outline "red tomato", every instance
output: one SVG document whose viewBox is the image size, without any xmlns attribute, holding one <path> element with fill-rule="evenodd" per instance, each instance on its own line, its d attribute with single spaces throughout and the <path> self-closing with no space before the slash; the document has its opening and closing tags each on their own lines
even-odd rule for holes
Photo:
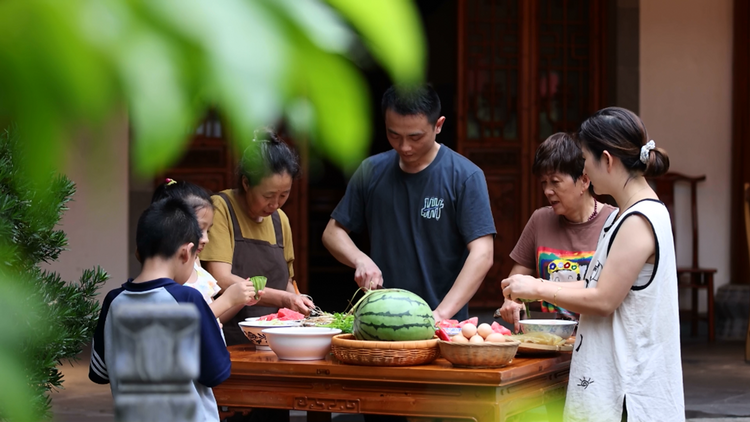
<svg viewBox="0 0 750 422">
<path fill-rule="evenodd" d="M 497 322 L 493 322 L 491 325 L 493 332 L 499 333 L 505 335 L 512 335 L 511 331 Z"/>
<path fill-rule="evenodd" d="M 440 339 L 449 342 L 451 341 L 451 338 L 443 328 L 438 328 L 436 331 L 436 333 L 439 338 Z"/>
</svg>

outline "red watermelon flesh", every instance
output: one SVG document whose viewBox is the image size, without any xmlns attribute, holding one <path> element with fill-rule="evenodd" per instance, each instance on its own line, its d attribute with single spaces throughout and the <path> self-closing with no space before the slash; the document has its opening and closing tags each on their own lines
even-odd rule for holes
<svg viewBox="0 0 750 422">
<path fill-rule="evenodd" d="M 491 326 L 493 332 L 499 333 L 505 335 L 512 335 L 511 331 L 497 322 L 493 322 Z"/>
<path fill-rule="evenodd" d="M 437 327 L 444 328 L 453 328 L 458 327 L 459 322 L 456 320 L 451 320 L 453 319 L 449 320 L 445 320 L 439 321 L 436 325 Z"/>
<path fill-rule="evenodd" d="M 478 323 L 478 317 L 473 317 L 459 323 L 458 326 L 459 327 L 463 327 L 465 324 L 470 323 L 477 327 Z"/>
<path fill-rule="evenodd" d="M 259 321 L 270 321 L 276 319 L 278 319 L 276 313 L 272 313 L 274 314 L 269 314 L 258 318 Z"/>
<path fill-rule="evenodd" d="M 282 321 L 301 320 L 305 318 L 305 315 L 287 308 L 281 308 L 278 313 L 278 319 Z"/>
</svg>

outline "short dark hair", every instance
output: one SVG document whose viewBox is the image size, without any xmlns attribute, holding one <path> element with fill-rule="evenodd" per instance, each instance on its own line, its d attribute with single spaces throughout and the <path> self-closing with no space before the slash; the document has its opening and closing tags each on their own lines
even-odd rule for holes
<svg viewBox="0 0 750 422">
<path fill-rule="evenodd" d="M 634 112 L 618 107 L 608 107 L 598 111 L 583 122 L 576 136 L 577 142 L 593 154 L 594 159 L 598 161 L 605 150 L 615 157 L 619 158 L 631 175 L 638 173 L 648 176 L 658 176 L 667 172 L 669 168 L 669 158 L 666 150 L 657 147 L 649 151 L 648 158 L 645 163 L 640 160 L 641 147 L 650 140 L 644 123 Z"/>
<path fill-rule="evenodd" d="M 177 198 L 165 198 L 151 204 L 141 215 L 138 221 L 136 233 L 136 245 L 139 256 L 142 262 L 152 257 L 172 258 L 181 246 L 192 242 L 194 245 L 192 250 L 193 254 L 197 249 L 202 233 L 194 211 L 184 200 Z"/>
<path fill-rule="evenodd" d="M 532 171 L 536 177 L 540 177 L 546 174 L 556 172 L 570 175 L 574 180 L 578 180 L 583 174 L 584 166 L 585 161 L 581 150 L 569 133 L 559 132 L 552 135 L 540 144 L 536 151 Z"/>
<path fill-rule="evenodd" d="M 152 196 L 151 203 L 164 199 L 171 198 L 178 198 L 183 200 L 195 210 L 197 210 L 208 207 L 213 209 L 213 204 L 209 193 L 203 188 L 192 183 L 181 180 L 177 181 L 173 179 L 167 178 L 165 182 L 158 186 L 155 190 Z"/>
<path fill-rule="evenodd" d="M 238 187 L 242 192 L 242 177 L 246 178 L 250 186 L 257 186 L 263 178 L 271 175 L 287 173 L 294 179 L 300 176 L 300 169 L 299 158 L 296 152 L 288 145 L 270 128 L 263 128 L 255 131 L 254 139 L 244 152 L 237 169 L 238 177 Z"/>
<path fill-rule="evenodd" d="M 437 93 L 430 84 L 415 85 L 417 86 L 401 85 L 394 85 L 387 89 L 383 95 L 381 103 L 381 110 L 384 117 L 388 109 L 392 110 L 398 114 L 403 116 L 416 115 L 424 115 L 430 124 L 435 125 L 440 116 L 441 110 L 441 104 L 440 99 Z"/>
</svg>

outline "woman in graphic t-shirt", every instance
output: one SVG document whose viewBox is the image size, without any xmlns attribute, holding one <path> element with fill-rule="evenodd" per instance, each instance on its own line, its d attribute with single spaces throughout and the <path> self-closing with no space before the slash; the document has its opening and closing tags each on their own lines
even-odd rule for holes
<svg viewBox="0 0 750 422">
<path fill-rule="evenodd" d="M 599 202 L 592 196 L 589 177 L 583 174 L 584 162 L 581 150 L 568 133 L 556 133 L 543 142 L 537 149 L 532 170 L 541 183 L 541 187 L 550 205 L 536 210 L 530 218 L 510 256 L 515 263 L 510 274 L 530 275 L 557 282 L 565 282 L 582 280 L 597 244 L 598 237 L 604 223 L 615 208 L 609 205 Z M 524 306 L 517 301 L 505 300 L 499 312 L 505 321 L 515 324 L 515 331 L 519 330 L 519 320 Z M 576 314 L 547 302 L 541 302 L 542 312 L 553 312 L 562 318 L 577 320 Z"/>
</svg>

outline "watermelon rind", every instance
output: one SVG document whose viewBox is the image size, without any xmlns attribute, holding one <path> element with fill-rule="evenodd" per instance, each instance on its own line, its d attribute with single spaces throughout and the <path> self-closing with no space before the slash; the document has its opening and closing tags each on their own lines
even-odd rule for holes
<svg viewBox="0 0 750 422">
<path fill-rule="evenodd" d="M 431 339 L 435 334 L 435 323 L 431 308 L 424 300 L 417 295 L 409 291 L 401 289 L 371 290 L 356 306 L 352 331 L 353 335 L 359 340 L 380 341 L 413 341 Z"/>
</svg>

